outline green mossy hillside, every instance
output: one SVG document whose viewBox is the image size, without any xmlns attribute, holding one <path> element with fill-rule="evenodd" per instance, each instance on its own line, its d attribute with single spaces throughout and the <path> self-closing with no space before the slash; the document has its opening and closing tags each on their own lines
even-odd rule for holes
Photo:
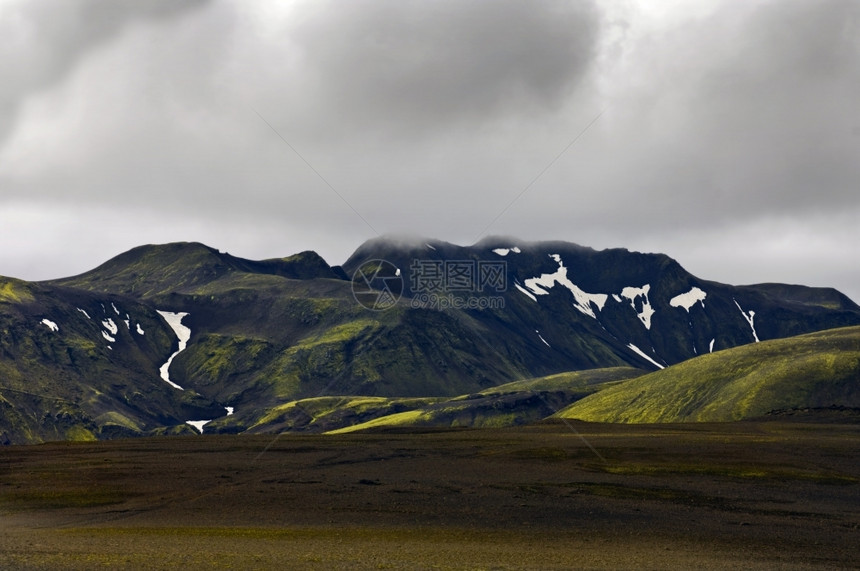
<svg viewBox="0 0 860 571">
<path fill-rule="evenodd" d="M 256 261 L 240 258 L 199 243 L 180 242 L 161 245 L 140 246 L 113 258 L 93 270 L 77 276 L 53 281 L 54 284 L 100 292 L 129 295 L 141 299 L 154 299 L 204 286 L 219 279 L 233 275 L 261 275 L 298 280 L 322 278 L 336 280 L 347 279 L 342 270 L 330 267 L 316 252 L 307 251 L 286 258 Z"/>
<path fill-rule="evenodd" d="M 14 304 L 21 303 L 28 303 L 34 301 L 34 297 L 31 289 L 26 282 L 19 280 L 0 276 L 0 303 Z"/>
<path fill-rule="evenodd" d="M 557 417 L 599 422 L 646 423 L 685 422 L 725 422 L 760 417 L 776 411 L 799 409 L 839 407 L 860 408 L 860 326 L 830 330 L 786 339 L 767 341 L 701 356 L 657 372 L 628 381 L 586 398 L 561 411 Z"/>
<path fill-rule="evenodd" d="M 224 410 L 192 390 L 180 391 L 168 385 L 160 376 L 159 367 L 177 347 L 176 335 L 152 308 L 130 298 L 72 290 L 45 284 L 27 284 L 13 280 L 0 283 L 4 302 L 0 302 L 0 444 L 29 444 L 55 440 L 92 440 L 145 435 L 161 426 L 183 423 L 188 419 L 207 418 L 213 414 L 224 414 Z"/>
<path fill-rule="evenodd" d="M 247 428 L 248 433 L 259 433 L 291 431 L 324 432 L 339 428 L 363 423 L 378 418 L 418 409 L 444 399 L 440 398 L 396 398 L 353 396 L 331 396 L 310 398 L 293 401 L 271 408 L 251 426 Z M 228 423 L 229 418 L 222 421 Z"/>
<path fill-rule="evenodd" d="M 452 427 L 497 428 L 534 423 L 546 418 L 567 405 L 614 384 L 647 373 L 643 370 L 627 367 L 567 372 L 544 377 L 513 382 L 449 399 L 442 399 L 406 410 L 393 410 L 387 415 L 380 414 L 362 423 L 346 424 L 330 432 L 341 433 L 371 429 L 400 427 Z"/>
</svg>

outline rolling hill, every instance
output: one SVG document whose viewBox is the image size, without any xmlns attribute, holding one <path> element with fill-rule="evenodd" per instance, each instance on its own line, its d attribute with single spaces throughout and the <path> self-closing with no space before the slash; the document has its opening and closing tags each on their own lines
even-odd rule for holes
<svg viewBox="0 0 860 571">
<path fill-rule="evenodd" d="M 529 424 L 545 419 L 568 404 L 600 391 L 608 387 L 642 375 L 645 371 L 629 367 L 612 368 L 570 372 L 509 383 L 474 394 L 464 395 L 450 399 L 437 399 L 433 402 L 386 414 L 358 423 L 353 423 L 327 431 L 333 435 L 370 429 L 415 427 L 474 428 L 496 428 Z"/>
<path fill-rule="evenodd" d="M 599 422 L 649 423 L 684 422 L 724 422 L 761 417 L 769 414 L 802 409 L 852 408 L 860 410 L 860 327 L 850 327 L 831 330 L 785 339 L 773 340 L 705 355 L 657 372 L 651 373 L 612 387 L 574 403 L 558 413 L 557 417 Z"/>
</svg>

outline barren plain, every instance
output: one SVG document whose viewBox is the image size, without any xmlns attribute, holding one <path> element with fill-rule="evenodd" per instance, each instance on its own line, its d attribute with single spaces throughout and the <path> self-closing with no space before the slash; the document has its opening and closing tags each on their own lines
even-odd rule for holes
<svg viewBox="0 0 860 571">
<path fill-rule="evenodd" d="M 55 443 L 0 448 L 0 568 L 7 569 L 267 569 L 690 569 L 835 569 L 860 567 L 860 425 L 855 423 L 778 421 L 711 424 L 627 425 L 572 422 L 493 430 L 386 431 L 341 435 L 222 436 L 168 437 L 89 443 Z"/>
</svg>

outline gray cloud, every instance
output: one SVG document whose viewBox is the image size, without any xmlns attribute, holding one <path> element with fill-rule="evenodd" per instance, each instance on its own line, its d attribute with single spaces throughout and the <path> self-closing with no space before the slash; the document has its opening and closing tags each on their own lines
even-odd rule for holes
<svg viewBox="0 0 860 571">
<path fill-rule="evenodd" d="M 533 239 L 566 239 L 597 247 L 665 250 L 706 278 L 730 281 L 782 280 L 836 285 L 860 298 L 860 271 L 836 267 L 844 243 L 860 243 L 860 121 L 855 108 L 860 96 L 860 5 L 851 1 L 763 1 L 695 7 L 682 2 L 672 14 L 645 2 L 408 2 L 380 1 L 259 4 L 215 0 L 174 5 L 123 3 L 114 16 L 94 18 L 86 13 L 115 3 L 69 2 L 49 15 L 41 2 L 14 9 L 18 24 L 0 23 L 25 63 L 12 62 L 8 50 L 0 60 L 3 107 L 18 127 L 0 142 L 0 209 L 4 222 L 25 214 L 29 223 L 3 239 L 0 252 L 27 251 L 27 277 L 56 277 L 31 260 L 52 258 L 49 243 L 87 244 L 78 272 L 140 242 L 195 238 L 249 257 L 284 255 L 301 248 L 316 248 L 336 264 L 372 232 L 338 194 L 379 232 L 412 232 L 469 244 L 600 111 L 606 112 L 488 231 Z M 12 258 L 0 255 L 0 274 L 14 274 L 20 263 Z M 101 241 L 95 230 L 103 223 L 111 238 Z M 818 255 L 806 243 L 830 250 Z M 332 192 L 305 160 L 338 192 Z"/>
<path fill-rule="evenodd" d="M 77 0 L 71 1 L 34 0 L 4 3 L 0 10 L 0 37 L 5 38 L 0 47 L 0 75 L 3 79 L 0 89 L 0 146 L 14 125 L 17 111 L 23 102 L 32 94 L 61 82 L 89 52 L 120 34 L 127 25 L 140 20 L 170 18 L 205 4 L 208 0 L 152 0 L 144 3 L 131 0 Z"/>
<path fill-rule="evenodd" d="M 415 139 L 428 130 L 435 131 L 449 127 L 451 123 L 465 122 L 472 128 L 512 113 L 527 114 L 560 108 L 587 73 L 595 53 L 600 23 L 597 11 L 590 2 L 574 3 L 555 1 L 530 4 L 512 1 L 474 1 L 406 2 L 389 0 L 342 3 L 330 2 L 314 4 L 312 13 L 292 24 L 291 34 L 309 85 L 311 103 L 338 123 L 373 130 L 383 126 Z"/>
<path fill-rule="evenodd" d="M 697 224 L 714 215 L 735 216 L 822 206 L 837 209 L 857 199 L 851 189 L 860 172 L 857 140 L 852 128 L 858 118 L 845 115 L 860 94 L 860 72 L 857 34 L 850 33 L 860 14 L 860 5 L 848 2 L 778 2 L 716 12 L 713 16 L 673 32 L 655 43 L 651 37 L 630 47 L 651 46 L 650 51 L 638 54 L 634 80 L 648 85 L 625 92 L 632 84 L 623 84 L 617 100 L 635 136 L 623 143 L 622 157 L 646 177 L 622 185 L 630 189 L 638 188 L 649 198 L 678 207 Z M 652 82 L 644 74 L 656 77 Z"/>
</svg>

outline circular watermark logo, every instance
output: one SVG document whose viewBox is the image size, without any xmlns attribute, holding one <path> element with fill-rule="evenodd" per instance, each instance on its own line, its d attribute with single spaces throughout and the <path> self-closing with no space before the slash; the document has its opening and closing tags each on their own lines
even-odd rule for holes
<svg viewBox="0 0 860 571">
<path fill-rule="evenodd" d="M 351 282 L 353 296 L 358 303 L 368 309 L 376 311 L 385 310 L 395 305 L 399 300 L 402 294 L 404 285 L 400 269 L 386 260 L 374 259 L 362 263 L 354 273 Z"/>
</svg>

